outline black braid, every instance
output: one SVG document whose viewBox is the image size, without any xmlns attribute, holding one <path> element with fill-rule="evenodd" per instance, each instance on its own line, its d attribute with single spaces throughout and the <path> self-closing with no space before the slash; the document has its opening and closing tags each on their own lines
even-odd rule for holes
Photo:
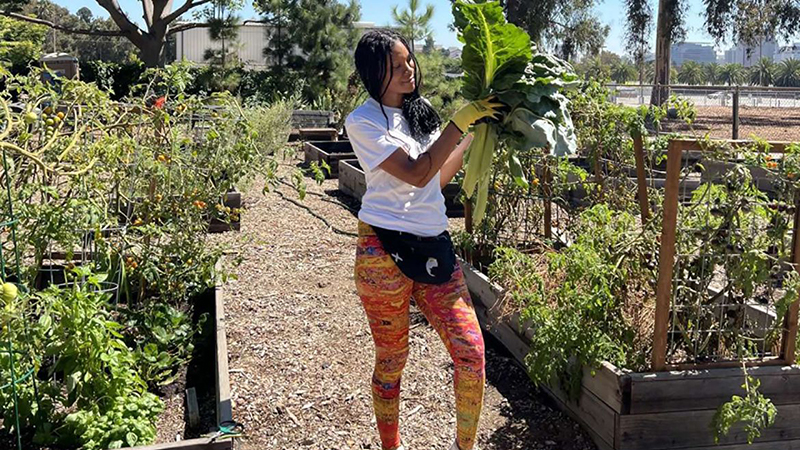
<svg viewBox="0 0 800 450">
<path fill-rule="evenodd" d="M 422 74 L 419 65 L 406 40 L 395 31 L 383 29 L 367 31 L 360 40 L 355 52 L 355 65 L 364 86 L 369 95 L 381 105 L 381 109 L 387 121 L 387 129 L 389 122 L 381 100 L 385 93 L 382 89 L 384 79 L 387 73 L 387 56 L 389 60 L 388 66 L 390 81 L 393 76 L 391 58 L 393 45 L 399 41 L 407 48 L 415 66 L 415 88 L 414 92 L 405 96 L 403 101 L 402 112 L 409 125 L 412 137 L 418 141 L 428 137 L 441 126 L 442 121 L 439 115 L 430 103 L 418 93 L 422 82 Z"/>
</svg>

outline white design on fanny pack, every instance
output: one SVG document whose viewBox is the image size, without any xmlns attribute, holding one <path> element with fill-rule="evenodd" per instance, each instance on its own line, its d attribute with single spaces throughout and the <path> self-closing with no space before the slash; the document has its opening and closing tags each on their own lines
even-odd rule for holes
<svg viewBox="0 0 800 450">
<path fill-rule="evenodd" d="M 438 262 L 435 258 L 431 257 L 427 261 L 426 265 L 426 269 L 429 276 L 434 277 L 434 276 L 431 272 L 432 269 L 438 267 Z"/>
<path fill-rule="evenodd" d="M 398 255 L 400 254 L 395 253 L 390 256 L 393 258 L 394 258 L 395 262 L 399 262 L 404 260 Z"/>
</svg>

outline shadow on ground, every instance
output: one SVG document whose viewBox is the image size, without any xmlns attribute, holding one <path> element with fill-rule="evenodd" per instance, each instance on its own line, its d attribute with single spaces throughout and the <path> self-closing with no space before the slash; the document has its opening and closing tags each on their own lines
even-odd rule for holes
<svg viewBox="0 0 800 450">
<path fill-rule="evenodd" d="M 495 388 L 505 399 L 498 414 L 509 419 L 507 423 L 492 431 L 482 444 L 482 449 L 532 449 L 587 450 L 596 448 L 589 438 L 573 420 L 565 420 L 564 415 L 552 400 L 534 386 L 527 374 L 500 343 L 490 335 L 484 334 L 486 346 L 486 363 L 487 383 Z"/>
</svg>

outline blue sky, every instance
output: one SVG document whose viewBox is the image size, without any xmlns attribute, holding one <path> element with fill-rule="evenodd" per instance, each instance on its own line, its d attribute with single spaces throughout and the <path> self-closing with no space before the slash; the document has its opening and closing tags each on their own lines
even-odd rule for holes
<svg viewBox="0 0 800 450">
<path fill-rule="evenodd" d="M 607 49 L 616 53 L 624 53 L 624 35 L 625 25 L 624 2 L 620 0 L 605 0 L 596 8 L 598 14 L 602 21 L 612 28 L 606 43 Z M 448 25 L 452 19 L 449 0 L 423 0 L 421 4 L 432 4 L 435 8 L 435 14 L 433 20 L 433 29 L 435 38 L 438 43 L 446 47 L 459 46 L 455 34 L 448 30 Z M 362 20 L 375 23 L 379 25 L 386 25 L 391 23 L 391 6 L 397 4 L 403 7 L 407 4 L 407 0 L 361 0 L 362 14 Z M 712 39 L 703 31 L 702 8 L 702 0 L 688 0 L 690 11 L 686 14 L 688 31 L 687 40 L 708 42 Z M 89 7 L 95 15 L 107 17 L 107 13 L 93 0 L 54 0 L 55 2 L 67 7 L 73 12 L 84 6 Z M 133 18 L 141 22 L 141 2 L 137 0 L 118 0 L 124 10 Z M 247 7 L 239 13 L 244 19 L 258 17 L 250 3 L 246 0 Z M 179 5 L 184 0 L 174 0 L 174 4 Z M 651 0 L 655 10 L 657 1 Z M 651 40 L 654 45 L 654 36 Z"/>
</svg>

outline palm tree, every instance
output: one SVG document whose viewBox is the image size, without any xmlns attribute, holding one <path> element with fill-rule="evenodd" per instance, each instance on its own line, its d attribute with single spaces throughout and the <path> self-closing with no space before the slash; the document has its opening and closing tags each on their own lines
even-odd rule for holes
<svg viewBox="0 0 800 450">
<path fill-rule="evenodd" d="M 408 10 L 398 11 L 398 5 L 392 7 L 392 16 L 400 31 L 410 42 L 412 51 L 414 53 L 415 41 L 426 39 L 431 33 L 431 29 L 430 22 L 434 13 L 434 6 L 428 4 L 424 13 L 418 15 L 417 11 L 419 7 L 419 0 L 409 0 Z"/>
<path fill-rule="evenodd" d="M 745 73 L 745 69 L 741 64 L 733 63 L 721 65 L 720 72 L 720 76 L 719 81 L 726 84 L 730 86 L 736 84 L 736 85 L 741 84 L 744 78 Z"/>
<path fill-rule="evenodd" d="M 719 83 L 720 73 L 720 68 L 719 64 L 715 63 L 708 63 L 704 65 L 703 64 L 704 82 L 707 84 L 714 85 Z"/>
<path fill-rule="evenodd" d="M 680 68 L 677 77 L 678 82 L 683 84 L 696 85 L 702 84 L 704 77 L 702 65 L 694 61 L 686 61 Z"/>
<path fill-rule="evenodd" d="M 750 84 L 754 85 L 767 86 L 773 84 L 775 76 L 775 64 L 768 58 L 762 57 L 757 63 L 750 68 Z"/>
<path fill-rule="evenodd" d="M 612 65 L 610 76 L 611 80 L 617 83 L 622 84 L 634 79 L 637 77 L 637 71 L 635 67 L 631 64 L 625 61 L 621 61 Z"/>
<path fill-rule="evenodd" d="M 785 60 L 778 64 L 776 71 L 775 84 L 776 86 L 789 87 L 796 87 L 800 86 L 800 60 L 799 60 L 793 58 Z"/>
</svg>

